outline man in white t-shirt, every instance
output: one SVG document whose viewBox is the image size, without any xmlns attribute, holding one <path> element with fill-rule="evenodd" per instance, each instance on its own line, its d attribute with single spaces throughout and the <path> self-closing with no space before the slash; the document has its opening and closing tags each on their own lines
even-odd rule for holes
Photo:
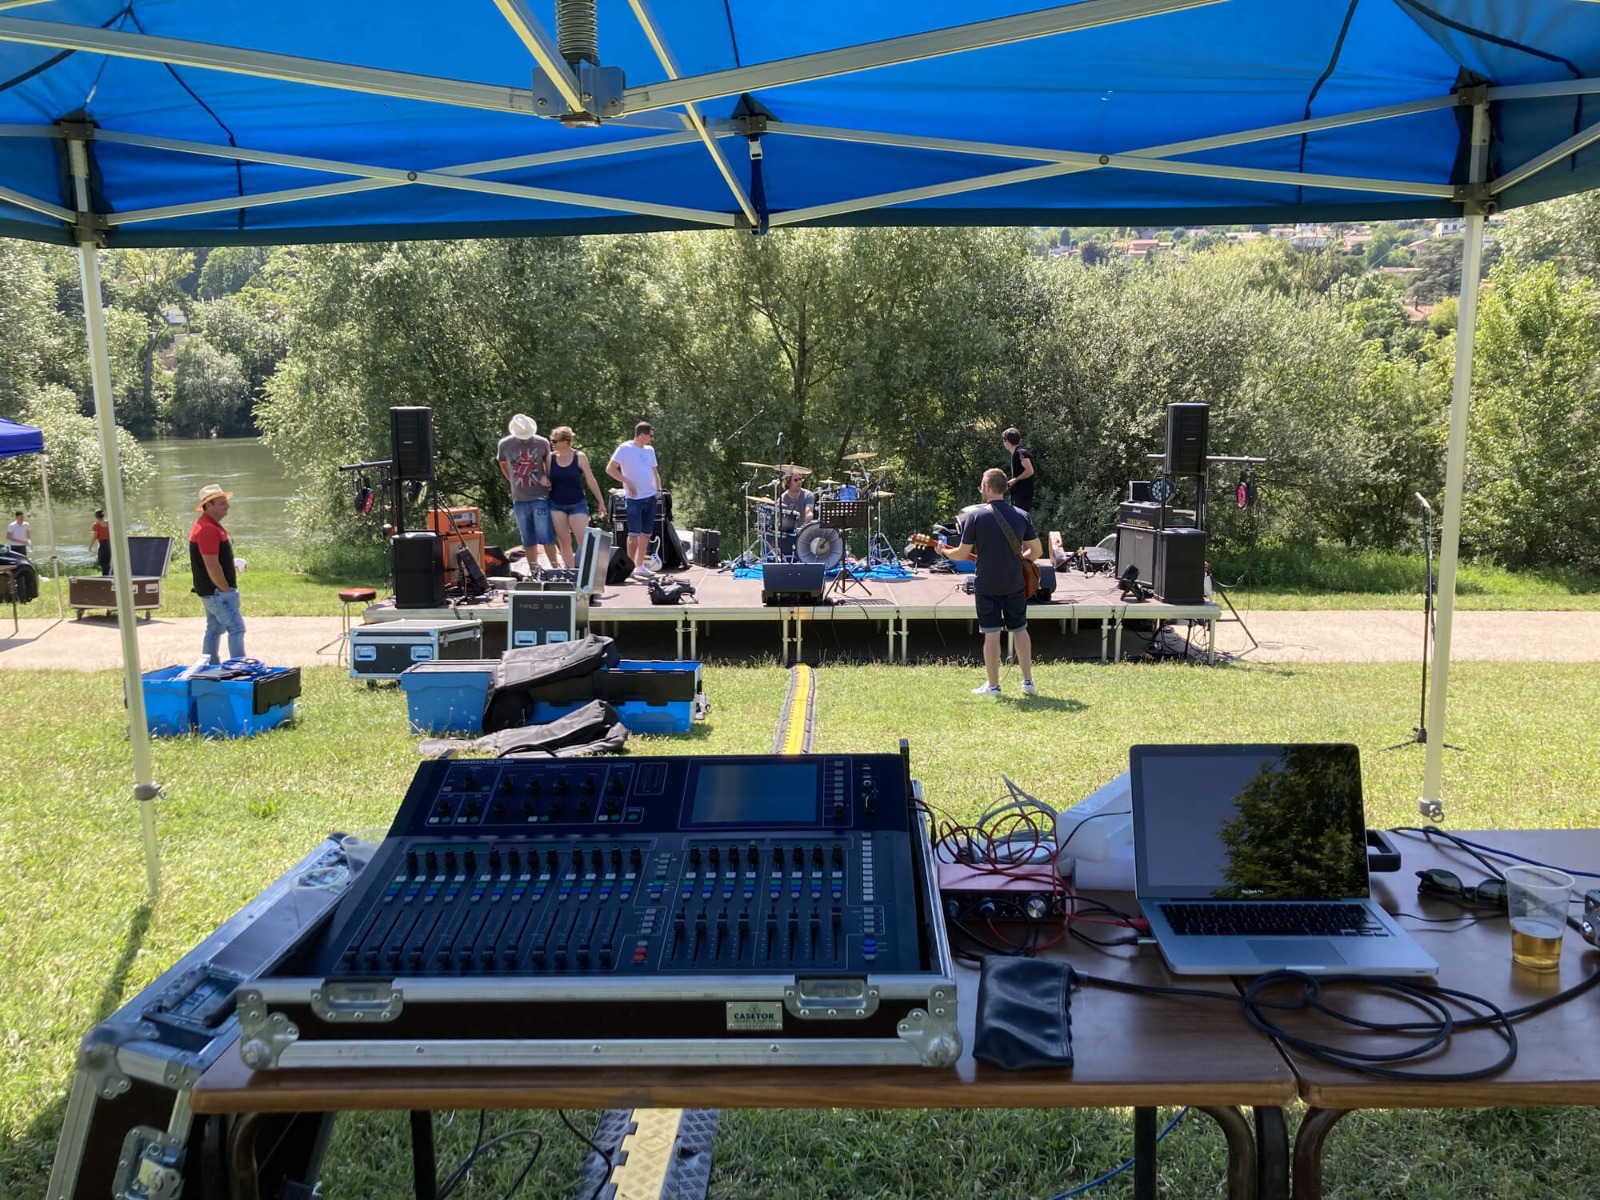
<svg viewBox="0 0 1600 1200">
<path fill-rule="evenodd" d="M 635 576 L 648 579 L 651 573 L 643 566 L 653 530 L 658 495 L 662 489 L 653 442 L 653 428 L 647 421 L 636 424 L 634 439 L 619 444 L 606 467 L 607 475 L 621 483 L 626 495 L 627 553 L 636 565 Z"/>
<path fill-rule="evenodd" d="M 13 522 L 8 525 L 7 530 L 8 547 L 11 552 L 26 557 L 28 553 L 28 548 L 31 544 L 30 529 L 28 522 L 24 518 L 24 512 L 19 510 L 15 512 Z"/>
</svg>

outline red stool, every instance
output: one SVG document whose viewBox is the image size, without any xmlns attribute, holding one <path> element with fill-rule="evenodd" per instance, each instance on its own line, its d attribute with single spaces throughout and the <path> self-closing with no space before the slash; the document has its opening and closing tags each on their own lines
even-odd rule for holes
<svg viewBox="0 0 1600 1200">
<path fill-rule="evenodd" d="M 340 663 L 344 663 L 350 635 L 352 606 L 370 604 L 378 598 L 376 589 L 368 587 L 356 587 L 339 590 L 338 596 L 342 604 L 342 631 L 339 636 L 319 649 L 317 653 L 322 654 L 329 652 L 330 648 L 337 647 L 337 658 Z"/>
</svg>

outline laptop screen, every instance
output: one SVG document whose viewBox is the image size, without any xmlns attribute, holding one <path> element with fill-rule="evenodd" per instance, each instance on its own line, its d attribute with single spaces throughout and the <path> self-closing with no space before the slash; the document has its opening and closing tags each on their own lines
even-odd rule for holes
<svg viewBox="0 0 1600 1200">
<path fill-rule="evenodd" d="M 1369 890 L 1358 748 L 1348 744 L 1290 744 L 1286 745 L 1143 745 L 1130 748 L 1137 895 L 1144 897 L 1188 899 L 1327 900 L 1367 897 Z"/>
</svg>

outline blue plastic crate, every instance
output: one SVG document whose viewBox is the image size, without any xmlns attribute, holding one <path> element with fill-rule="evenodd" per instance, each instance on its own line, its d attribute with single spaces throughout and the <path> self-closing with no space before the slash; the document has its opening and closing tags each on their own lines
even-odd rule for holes
<svg viewBox="0 0 1600 1200">
<path fill-rule="evenodd" d="M 652 703 L 642 700 L 630 700 L 613 704 L 622 722 L 632 732 L 641 734 L 682 733 L 690 731 L 696 702 L 689 700 L 678 700 L 661 703 Z M 534 703 L 530 724 L 540 725 L 549 723 L 582 707 L 590 701 L 570 703 L 552 703 L 540 701 Z"/>
<path fill-rule="evenodd" d="M 193 678 L 190 689 L 194 697 L 196 724 L 201 733 L 208 736 L 235 737 L 250 736 L 273 728 L 289 720 L 294 715 L 294 699 L 300 695 L 300 668 L 258 667 L 249 677 L 232 679 Z"/>
<path fill-rule="evenodd" d="M 412 731 L 418 733 L 481 733 L 488 694 L 494 680 L 497 663 L 491 660 L 424 663 L 406 670 L 400 675 L 399 682 L 407 696 L 408 712 Z"/>
<path fill-rule="evenodd" d="M 143 673 L 142 686 L 148 730 L 152 736 L 176 737 L 188 734 L 196 723 L 195 706 L 189 680 L 177 678 L 190 668 L 182 666 L 174 666 Z"/>
</svg>

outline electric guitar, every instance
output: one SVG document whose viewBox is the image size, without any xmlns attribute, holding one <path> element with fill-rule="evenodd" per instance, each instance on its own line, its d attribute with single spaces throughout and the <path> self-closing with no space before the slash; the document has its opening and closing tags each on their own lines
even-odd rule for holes
<svg viewBox="0 0 1600 1200">
<path fill-rule="evenodd" d="M 1037 564 L 1028 558 L 1019 556 L 1022 568 L 1025 600 L 1032 600 L 1038 591 L 1040 576 Z M 915 533 L 909 538 L 912 544 L 924 547 L 932 547 L 947 544 L 927 534 Z M 977 555 L 973 554 L 971 558 L 976 561 Z"/>
</svg>

